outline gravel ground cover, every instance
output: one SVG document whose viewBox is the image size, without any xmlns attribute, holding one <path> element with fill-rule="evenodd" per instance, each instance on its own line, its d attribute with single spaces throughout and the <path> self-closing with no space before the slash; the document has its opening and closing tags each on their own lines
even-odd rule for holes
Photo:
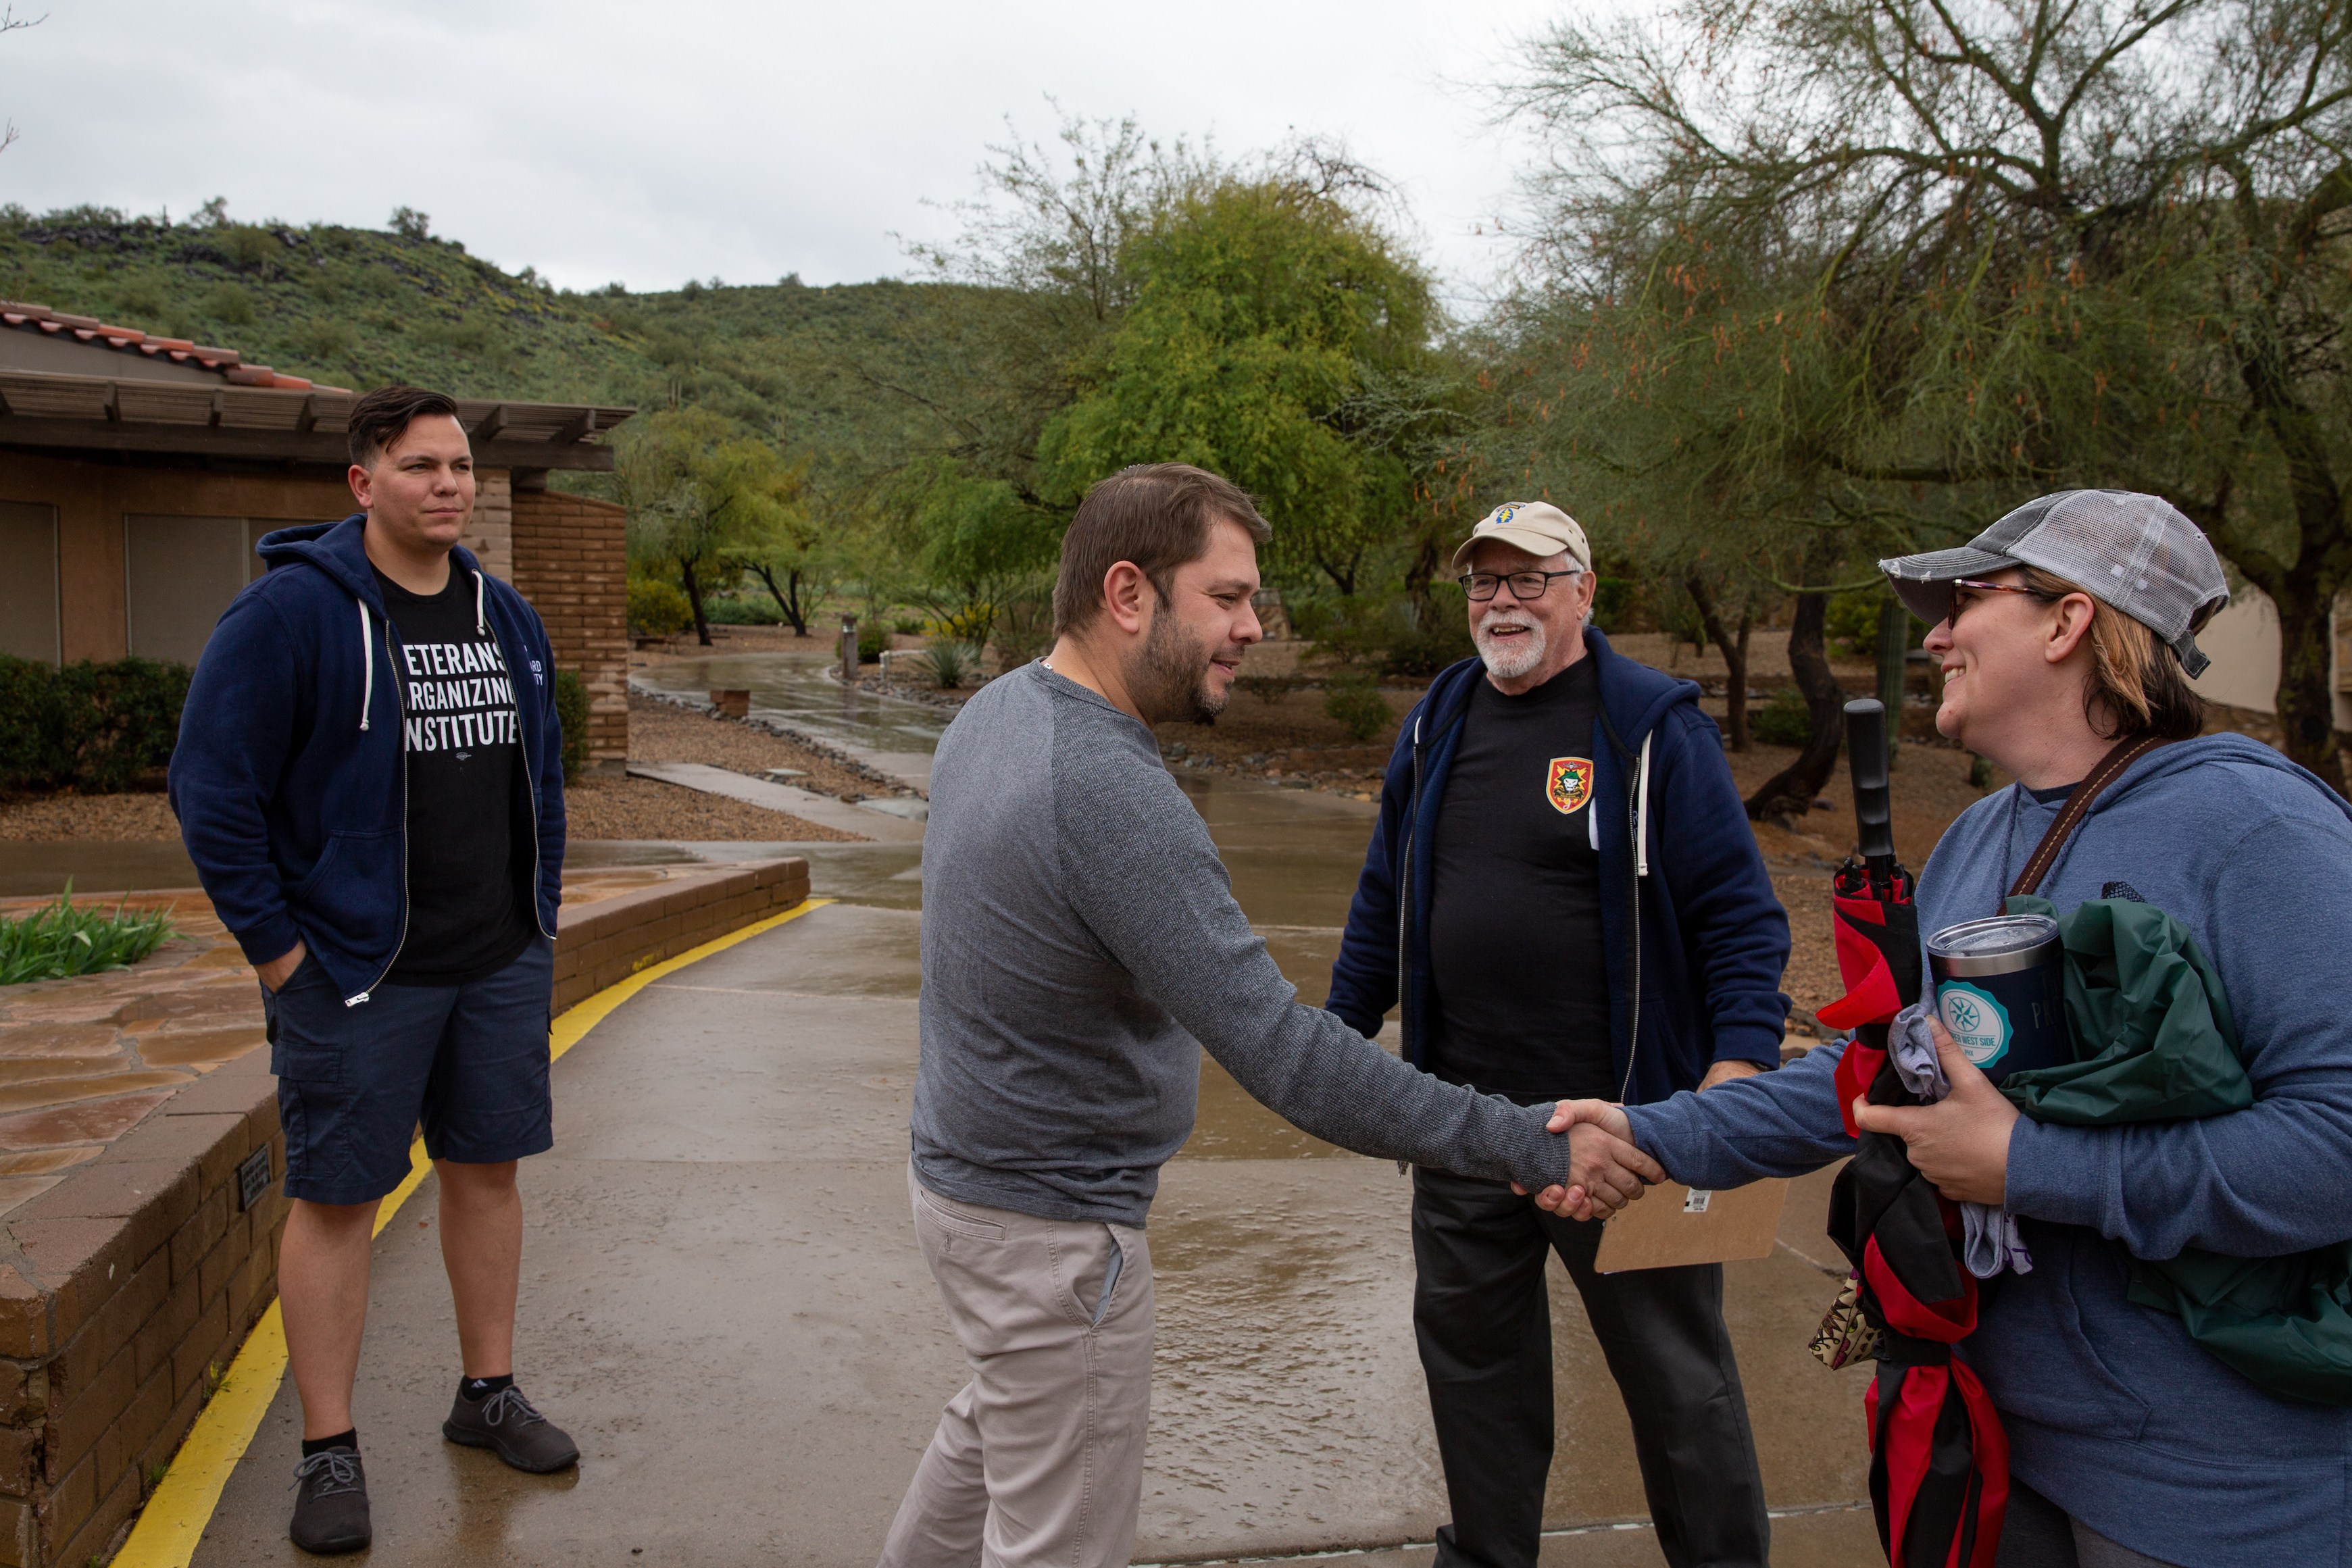
<svg viewBox="0 0 2352 1568">
<path fill-rule="evenodd" d="M 65 794 L 0 801 L 0 840 L 130 841 L 179 840 L 179 827 L 165 796 L 159 791 L 86 796 Z"/>
<path fill-rule="evenodd" d="M 862 836 L 733 800 L 653 779 L 586 778 L 566 790 L 569 837 L 577 841 L 784 841 L 866 842 Z"/>
</svg>

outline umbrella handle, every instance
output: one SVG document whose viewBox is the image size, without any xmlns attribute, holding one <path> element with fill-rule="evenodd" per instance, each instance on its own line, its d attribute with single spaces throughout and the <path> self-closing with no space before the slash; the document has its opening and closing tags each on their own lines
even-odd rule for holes
<svg viewBox="0 0 2352 1568">
<path fill-rule="evenodd" d="M 1886 714 L 1877 699 L 1863 698 L 1844 704 L 1848 755 L 1859 832 L 1859 849 L 1874 887 L 1884 888 L 1895 873 L 1895 854 L 1891 828 L 1891 792 L 1888 768 Z"/>
</svg>

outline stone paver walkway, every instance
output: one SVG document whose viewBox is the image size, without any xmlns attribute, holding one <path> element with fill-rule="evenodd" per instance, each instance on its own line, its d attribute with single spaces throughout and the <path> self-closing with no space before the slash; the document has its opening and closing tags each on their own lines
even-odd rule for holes
<svg viewBox="0 0 2352 1568">
<path fill-rule="evenodd" d="M 264 1017 L 254 973 L 200 890 L 74 895 L 79 907 L 167 912 L 177 934 L 150 958 L 128 969 L 0 988 L 0 1217 L 57 1184 L 71 1167 L 95 1157 L 183 1087 L 264 1045 Z M 567 871 L 563 896 L 566 905 L 595 902 L 649 884 L 719 869 L 708 863 Z M 19 916 L 54 899 L 0 899 L 0 915 Z"/>
<path fill-rule="evenodd" d="M 913 841 L 921 840 L 928 808 L 923 801 L 890 798 L 854 803 L 780 782 L 752 778 L 726 768 L 691 762 L 630 762 L 629 774 L 726 797 L 880 841 Z"/>
</svg>

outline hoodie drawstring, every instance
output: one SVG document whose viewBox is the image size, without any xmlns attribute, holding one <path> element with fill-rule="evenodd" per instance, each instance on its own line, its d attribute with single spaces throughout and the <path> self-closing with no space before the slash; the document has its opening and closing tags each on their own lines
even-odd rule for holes
<svg viewBox="0 0 2352 1568">
<path fill-rule="evenodd" d="M 373 652 L 370 616 L 364 601 L 357 601 L 360 625 L 364 678 L 362 706 L 359 727 L 362 732 L 369 731 L 373 690 Z"/>
<path fill-rule="evenodd" d="M 1650 767 L 1653 736 L 1645 736 L 1640 755 L 1635 824 L 1636 877 L 1645 877 L 1648 873 L 1646 842 L 1646 828 L 1649 800 Z"/>
<path fill-rule="evenodd" d="M 487 634 L 485 612 L 486 574 L 477 570 L 477 635 Z"/>
</svg>

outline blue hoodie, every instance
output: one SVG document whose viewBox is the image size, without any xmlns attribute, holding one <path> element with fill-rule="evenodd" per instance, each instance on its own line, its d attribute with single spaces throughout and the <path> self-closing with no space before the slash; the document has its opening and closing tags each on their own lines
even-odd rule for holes
<svg viewBox="0 0 2352 1568">
<path fill-rule="evenodd" d="M 2063 910 L 2095 898 L 2136 896 L 2181 919 L 2216 966 L 2237 1023 L 2257 1102 L 2247 1110 L 2204 1120 L 2105 1128 L 2016 1123 L 2007 1160 L 2007 1199 L 2034 1262 L 2031 1274 L 1999 1279 L 1958 1353 L 1979 1374 L 2005 1421 L 2015 1474 L 2103 1535 L 2164 1563 L 2203 1568 L 2253 1563 L 2352 1563 L 2347 1488 L 2352 1488 L 2352 1409 L 2274 1398 L 2195 1345 L 2175 1316 L 2128 1301 L 2123 1252 L 2160 1260 L 2192 1246 L 2239 1258 L 2284 1255 L 2352 1238 L 2352 1019 L 2336 979 L 2352 948 L 2352 809 L 2307 772 L 2242 736 L 2219 735 L 2159 747 L 2136 764 L 2095 802 L 2038 891 Z M 1849 1152 L 1832 1078 L 1842 1046 L 1823 1046 L 1780 1071 L 1629 1111 L 1637 1141 L 1678 1180 L 1706 1188 L 1801 1173 Z M 1974 804 L 1944 835 L 1918 881 L 1922 933 L 1993 913 L 2057 810 L 2015 787 Z"/>
<path fill-rule="evenodd" d="M 268 570 L 242 591 L 221 618 L 194 674 L 170 770 L 170 800 L 207 895 L 248 959 L 264 964 L 304 943 L 352 1005 L 361 1004 L 394 965 L 407 916 L 403 655 L 362 547 L 363 515 L 271 532 L 257 547 Z M 514 684 L 523 752 L 518 818 L 527 810 L 536 828 L 536 915 L 541 933 L 556 932 L 565 828 L 552 654 L 541 620 L 523 598 L 460 548 L 451 550 L 453 568 L 473 580 L 478 615 L 495 636 Z"/>
<path fill-rule="evenodd" d="M 1588 743 L 1596 774 L 1591 811 L 1601 857 L 1602 925 L 1616 1072 L 1629 1103 L 1658 1100 L 1696 1084 L 1713 1061 L 1732 1058 L 1776 1066 L 1790 1000 L 1777 988 L 1790 949 L 1787 917 L 1763 865 L 1713 723 L 1698 706 L 1699 687 L 1615 653 L 1602 632 L 1586 629 L 1586 654 L 1596 661 L 1601 711 Z M 1405 1060 L 1423 1067 L 1431 969 L 1427 931 L 1437 819 L 1481 662 L 1472 658 L 1444 670 L 1404 721 L 1384 781 L 1381 808 L 1324 1006 L 1369 1036 L 1399 998 L 1399 955 L 1410 959 L 1402 1014 Z"/>
</svg>

